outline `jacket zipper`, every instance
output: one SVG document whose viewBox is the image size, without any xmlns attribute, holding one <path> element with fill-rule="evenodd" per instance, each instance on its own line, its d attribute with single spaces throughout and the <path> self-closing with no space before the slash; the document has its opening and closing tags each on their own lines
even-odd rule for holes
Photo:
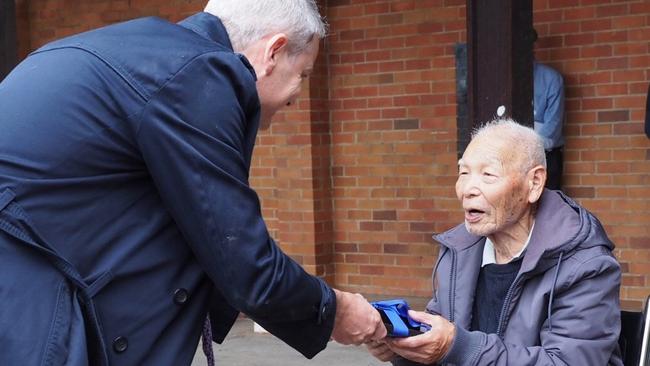
<svg viewBox="0 0 650 366">
<path fill-rule="evenodd" d="M 515 290 L 518 286 L 523 280 L 525 276 L 517 277 L 509 289 L 503 304 L 499 318 L 499 322 L 496 333 L 499 338 L 503 339 L 503 335 L 502 333 L 507 325 L 506 316 L 507 311 L 510 307 L 510 303 L 514 294 Z"/>
<path fill-rule="evenodd" d="M 453 323 L 454 322 L 455 306 L 454 297 L 456 281 L 456 270 L 457 262 L 456 264 L 457 258 L 456 251 L 450 247 L 449 249 L 452 255 L 451 260 L 450 281 L 450 285 L 449 300 L 450 308 L 449 321 Z"/>
</svg>

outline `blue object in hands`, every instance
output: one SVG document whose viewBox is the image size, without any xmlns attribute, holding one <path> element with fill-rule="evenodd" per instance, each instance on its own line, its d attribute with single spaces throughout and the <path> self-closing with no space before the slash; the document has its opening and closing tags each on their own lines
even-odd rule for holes
<svg viewBox="0 0 650 366">
<path fill-rule="evenodd" d="M 407 302 L 402 299 L 394 299 L 392 300 L 386 300 L 371 302 L 371 305 L 376 308 L 379 312 L 390 337 L 407 337 L 420 334 L 429 330 L 430 330 L 430 325 L 413 320 L 408 314 L 409 307 Z"/>
</svg>

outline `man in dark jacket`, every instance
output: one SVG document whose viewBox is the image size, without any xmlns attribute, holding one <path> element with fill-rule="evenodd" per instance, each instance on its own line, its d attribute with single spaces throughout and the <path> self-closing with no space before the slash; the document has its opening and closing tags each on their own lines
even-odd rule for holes
<svg viewBox="0 0 650 366">
<path fill-rule="evenodd" d="M 533 130 L 509 120 L 501 120 L 487 125 L 476 133 L 460 160 L 456 191 L 464 211 L 465 223 L 433 238 L 442 245 L 433 278 L 434 294 L 425 312 L 410 312 L 414 319 L 431 325 L 431 331 L 409 338 L 388 340 L 370 344 L 370 351 L 381 360 L 392 360 L 395 365 L 443 364 L 466 365 L 622 365 L 617 342 L 620 329 L 620 313 L 619 302 L 620 268 L 612 253 L 613 246 L 598 220 L 590 213 L 559 191 L 543 190 L 546 175 L 543 142 Z"/>
<path fill-rule="evenodd" d="M 276 111 L 296 100 L 302 82 L 311 72 L 325 28 L 314 0 L 210 0 L 205 11 L 176 24 L 157 18 L 145 18 L 99 29 L 48 44 L 31 54 L 0 85 L 0 350 L 0 365 L 190 365 L 202 330 L 220 343 L 241 311 L 309 358 L 324 348 L 331 337 L 342 343 L 360 343 L 386 335 L 379 315 L 361 296 L 334 290 L 286 256 L 269 236 L 261 214 L 258 197 L 249 186 L 248 175 L 258 125 L 267 126 Z"/>
</svg>

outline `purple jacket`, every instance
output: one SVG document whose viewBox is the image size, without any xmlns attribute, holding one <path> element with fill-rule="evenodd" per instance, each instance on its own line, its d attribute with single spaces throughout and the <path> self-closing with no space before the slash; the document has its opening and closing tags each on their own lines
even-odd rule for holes
<svg viewBox="0 0 650 366">
<path fill-rule="evenodd" d="M 434 238 L 442 245 L 434 274 L 434 296 L 427 306 L 427 312 L 440 314 L 456 324 L 457 334 L 452 347 L 442 361 L 443 364 L 466 365 L 622 365 L 617 342 L 620 330 L 619 290 L 621 273 L 619 264 L 612 254 L 614 246 L 607 236 L 599 221 L 590 213 L 559 191 L 544 190 L 538 209 L 534 229 L 520 269 L 506 297 L 496 335 L 469 330 L 475 289 L 481 264 L 485 237 L 472 236 L 462 224 Z M 414 365 L 404 360 L 395 360 L 395 365 Z"/>
</svg>

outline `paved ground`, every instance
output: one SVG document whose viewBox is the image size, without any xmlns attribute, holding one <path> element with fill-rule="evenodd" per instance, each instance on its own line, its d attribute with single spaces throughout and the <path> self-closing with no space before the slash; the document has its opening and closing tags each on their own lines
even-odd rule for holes
<svg viewBox="0 0 650 366">
<path fill-rule="evenodd" d="M 269 334 L 257 333 L 253 332 L 253 323 L 250 319 L 240 318 L 230 332 L 224 343 L 220 345 L 214 344 L 216 365 L 239 366 L 265 366 L 269 365 L 288 366 L 304 365 L 309 366 L 380 366 L 391 365 L 387 363 L 382 363 L 371 356 L 364 347 L 344 346 L 331 341 L 327 348 L 310 361 L 296 351 Z M 203 366 L 207 364 L 203 352 L 199 349 L 191 366 Z"/>
</svg>

